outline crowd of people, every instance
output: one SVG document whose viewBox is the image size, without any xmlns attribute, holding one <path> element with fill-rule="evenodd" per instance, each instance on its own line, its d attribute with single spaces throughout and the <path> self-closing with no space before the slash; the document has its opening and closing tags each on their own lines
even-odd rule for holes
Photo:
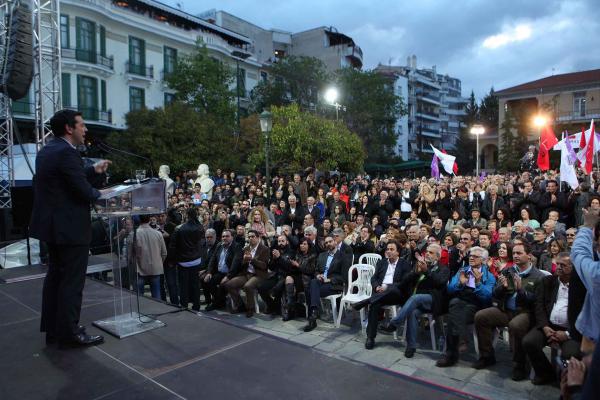
<svg viewBox="0 0 600 400">
<path fill-rule="evenodd" d="M 264 312 L 288 320 L 303 317 L 308 306 L 306 332 L 316 329 L 322 297 L 342 292 L 348 284 L 348 270 L 363 254 L 374 253 L 381 255 L 372 278 L 372 296 L 352 307 L 369 310 L 365 349 L 373 349 L 378 332 L 393 332 L 406 323 L 406 358 L 414 357 L 419 316 L 426 313 L 444 322 L 444 350 L 435 365 L 442 368 L 456 364 L 470 336 L 475 336 L 479 358 L 472 368 L 483 369 L 496 363 L 494 339 L 499 329 L 507 329 L 512 355 L 512 380 L 527 380 L 533 368 L 533 385 L 560 383 L 565 398 L 598 392 L 598 382 L 589 379 L 590 367 L 598 372 L 598 355 L 590 365 L 600 332 L 600 263 L 596 250 L 600 236 L 600 197 L 594 184 L 583 181 L 576 190 L 566 190 L 553 171 L 536 175 L 528 172 L 480 177 L 446 177 L 438 181 L 426 178 L 373 178 L 363 175 L 322 174 L 311 170 L 291 176 L 275 176 L 268 184 L 260 174 L 242 177 L 216 170 L 210 194 L 203 191 L 192 170 L 177 176 L 166 214 L 141 217 L 139 221 L 124 220 L 118 228 L 119 246 L 136 255 L 139 288 L 149 283 L 152 296 L 197 311 L 226 310 L 227 297 L 231 300 L 230 311 L 251 317 L 256 313 L 258 295 L 266 306 Z M 382 314 L 386 306 L 399 306 L 396 318 L 386 321 Z M 544 350 L 547 345 L 560 353 L 560 360 L 548 359 Z M 136 246 L 131 245 L 132 232 L 138 224 Z"/>
</svg>

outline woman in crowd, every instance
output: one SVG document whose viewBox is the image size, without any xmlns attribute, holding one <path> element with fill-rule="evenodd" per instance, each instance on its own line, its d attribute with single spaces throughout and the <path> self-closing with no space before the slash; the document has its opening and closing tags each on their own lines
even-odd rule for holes
<svg viewBox="0 0 600 400">
<path fill-rule="evenodd" d="M 544 270 L 554 274 L 557 266 L 558 258 L 558 254 L 565 251 L 565 244 L 564 240 L 560 239 L 551 240 L 547 249 L 544 253 L 542 253 L 538 262 L 538 267 L 540 270 Z"/>
<path fill-rule="evenodd" d="M 496 214 L 497 226 L 498 228 L 507 227 L 511 228 L 510 214 L 507 208 L 503 207 L 497 210 Z"/>
<path fill-rule="evenodd" d="M 341 205 L 336 205 L 334 208 L 333 212 L 331 213 L 330 218 L 335 227 L 341 227 L 346 220 L 346 216 L 344 211 Z"/>
<path fill-rule="evenodd" d="M 295 318 L 295 311 L 297 303 L 297 293 L 302 293 L 304 287 L 308 287 L 311 279 L 315 277 L 317 255 L 308 239 L 302 236 L 299 240 L 298 249 L 295 260 L 291 261 L 292 267 L 298 269 L 301 274 L 291 274 L 285 277 L 286 291 L 286 300 L 283 306 L 282 315 L 284 316 L 283 320 L 287 321 Z"/>
<path fill-rule="evenodd" d="M 353 222 L 347 221 L 343 223 L 342 227 L 346 236 L 343 242 L 350 246 L 355 242 L 359 235 L 355 230 L 356 224 Z"/>
<path fill-rule="evenodd" d="M 466 223 L 465 219 L 461 217 L 460 213 L 456 210 L 453 210 L 451 214 L 451 219 L 449 219 L 446 223 L 445 228 L 446 232 L 451 232 L 455 226 L 462 226 Z"/>
<path fill-rule="evenodd" d="M 440 265 L 445 266 L 449 265 L 450 258 L 456 251 L 456 246 L 458 242 L 458 237 L 451 233 L 446 233 L 443 238 L 442 245 L 441 243 L 442 251 L 441 256 L 439 261 Z"/>
<path fill-rule="evenodd" d="M 509 242 L 499 242 L 497 245 L 498 253 L 498 257 L 490 257 L 488 260 L 488 266 L 491 273 L 496 277 L 500 274 L 502 270 L 512 267 L 514 264 L 512 258 L 512 247 Z"/>
<path fill-rule="evenodd" d="M 369 197 L 365 193 L 360 199 L 360 203 L 357 208 L 357 214 L 365 215 L 365 217 L 370 217 L 372 213 L 372 208 L 369 201 Z"/>
<path fill-rule="evenodd" d="M 434 206 L 435 194 L 432 188 L 426 183 L 422 183 L 421 185 L 419 194 L 416 199 L 418 217 L 425 223 L 429 223 L 431 220 L 432 207 Z"/>
<path fill-rule="evenodd" d="M 354 206 L 350 207 L 347 220 L 350 222 L 356 222 L 357 210 L 358 209 Z"/>
<path fill-rule="evenodd" d="M 531 218 L 530 210 L 527 208 L 523 208 L 520 212 L 521 219 L 516 222 L 521 222 L 526 226 L 532 230 L 540 227 L 540 223 L 536 220 Z"/>
<path fill-rule="evenodd" d="M 271 241 L 275 235 L 276 231 L 274 227 L 263 210 L 259 208 L 253 208 L 250 213 L 250 222 L 247 223 L 245 228 L 246 230 L 246 234 L 251 230 L 255 230 L 259 232 L 260 236 L 264 243 L 268 245 Z"/>
<path fill-rule="evenodd" d="M 418 219 L 418 214 L 417 210 L 413 207 L 413 209 L 410 214 L 410 217 L 405 220 L 405 226 L 417 224 L 415 225 L 419 226 L 423 223 L 421 219 L 419 217 Z"/>
<path fill-rule="evenodd" d="M 448 221 L 451 216 L 451 195 L 447 189 L 442 189 L 437 193 L 433 209 L 436 211 L 437 217 L 441 219 L 444 224 Z"/>
<path fill-rule="evenodd" d="M 379 238 L 384 231 L 384 227 L 383 226 L 380 222 L 380 218 L 378 215 L 374 215 L 371 221 L 371 226 L 373 231 L 377 238 Z"/>
</svg>

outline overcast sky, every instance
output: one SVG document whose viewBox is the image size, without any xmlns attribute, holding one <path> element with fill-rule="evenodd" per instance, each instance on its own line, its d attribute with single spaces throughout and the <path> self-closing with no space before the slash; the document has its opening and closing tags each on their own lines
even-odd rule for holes
<svg viewBox="0 0 600 400">
<path fill-rule="evenodd" d="M 320 26 L 334 26 L 341 32 L 351 36 L 364 52 L 364 68 L 371 69 L 380 64 L 405 65 L 407 56 L 416 54 L 418 67 L 430 67 L 436 64 L 438 72 L 462 79 L 462 90 L 465 97 L 473 90 L 479 99 L 493 86 L 497 90 L 551 75 L 600 68 L 600 3 L 596 0 L 403 0 L 254 0 L 161 0 L 172 7 L 179 3 L 185 12 L 196 14 L 211 9 L 223 10 L 267 29 L 274 28 L 292 32 L 297 32 Z"/>
</svg>

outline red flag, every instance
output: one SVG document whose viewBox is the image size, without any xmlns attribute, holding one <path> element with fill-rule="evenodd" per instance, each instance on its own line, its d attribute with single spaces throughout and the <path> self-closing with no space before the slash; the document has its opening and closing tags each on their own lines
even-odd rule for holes
<svg viewBox="0 0 600 400">
<path fill-rule="evenodd" d="M 591 174 L 593 165 L 593 161 L 595 138 L 595 127 L 592 123 L 589 142 L 586 149 L 586 153 L 585 170 L 588 175 Z"/>
<path fill-rule="evenodd" d="M 542 171 L 548 170 L 550 167 L 550 163 L 549 150 L 556 145 L 558 141 L 555 135 L 550 126 L 546 125 L 542 130 L 540 138 L 540 145 L 537 162 L 538 168 Z"/>
<path fill-rule="evenodd" d="M 454 162 L 453 167 L 453 172 L 456 176 L 458 172 L 458 167 L 456 162 Z M 441 149 L 442 153 L 447 154 L 446 150 L 445 149 Z"/>
</svg>

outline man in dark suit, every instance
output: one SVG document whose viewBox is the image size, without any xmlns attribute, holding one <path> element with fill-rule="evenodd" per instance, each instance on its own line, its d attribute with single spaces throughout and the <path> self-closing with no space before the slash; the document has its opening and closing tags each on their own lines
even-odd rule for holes
<svg viewBox="0 0 600 400">
<path fill-rule="evenodd" d="M 558 255 L 556 275 L 543 278 L 536 291 L 535 314 L 535 327 L 526 334 L 522 341 L 522 345 L 529 358 L 531 365 L 535 372 L 535 376 L 532 382 L 536 385 L 551 383 L 557 379 L 551 363 L 545 356 L 543 349 L 546 345 L 558 346 L 561 350 L 561 357 L 567 360 L 579 354 L 580 341 L 575 339 L 577 332 L 575 327 L 569 320 L 569 304 L 579 304 L 577 315 L 581 310 L 582 300 L 585 296 L 585 291 L 574 293 L 570 285 L 571 276 L 573 272 L 573 267 L 569 253 L 565 252 Z M 579 295 L 579 301 L 573 302 L 571 297 Z"/>
<path fill-rule="evenodd" d="M 243 251 L 242 265 L 238 275 L 227 279 L 224 285 L 232 299 L 233 305 L 233 312 L 241 312 L 246 311 L 246 317 L 253 317 L 255 310 L 255 294 L 258 286 L 268 278 L 268 266 L 270 255 L 269 248 L 262 243 L 259 232 L 255 230 L 249 230 L 247 235 L 249 244 Z M 242 288 L 246 294 L 246 305 L 245 308 L 239 292 Z"/>
<path fill-rule="evenodd" d="M 290 195 L 288 198 L 289 207 L 285 210 L 282 224 L 289 225 L 291 226 L 293 235 L 298 236 L 301 231 L 304 220 L 304 210 L 302 206 L 298 204 L 298 201 L 295 195 Z"/>
<path fill-rule="evenodd" d="M 208 304 L 205 309 L 207 311 L 224 308 L 226 291 L 224 285 L 228 280 L 238 275 L 241 265 L 241 251 L 234 241 L 234 231 L 230 229 L 225 229 L 221 236 L 222 240 L 217 246 L 209 263 L 208 271 L 204 276 L 204 282 L 208 287 L 211 295 L 212 303 Z"/>
<path fill-rule="evenodd" d="M 36 175 L 34 179 L 34 202 L 30 226 L 30 235 L 48 244 L 49 259 L 48 272 L 44 282 L 41 323 L 41 331 L 46 333 L 46 343 L 58 341 L 61 347 L 98 344 L 104 340 L 102 336 L 86 334 L 84 328 L 79 326 L 79 319 L 91 237 L 90 204 L 102 194 L 91 185 L 100 186 L 110 161 L 102 160 L 90 167 L 84 169 L 82 160 L 75 146 L 84 144 L 85 135 L 87 130 L 81 114 L 71 110 L 61 110 L 51 118 L 50 123 L 55 138 L 40 150 L 36 159 Z"/>
<path fill-rule="evenodd" d="M 205 240 L 201 246 L 201 254 L 202 262 L 200 266 L 200 282 L 204 296 L 206 304 L 211 304 L 211 297 L 209 285 L 204 281 L 206 275 L 212 258 L 215 253 L 217 246 L 216 236 L 216 232 L 213 228 L 208 228 L 205 233 Z"/>
<path fill-rule="evenodd" d="M 320 302 L 320 298 L 339 293 L 343 290 L 343 285 L 347 278 L 348 271 L 352 263 L 352 253 L 348 253 L 339 250 L 332 234 L 326 237 L 324 242 L 326 250 L 318 256 L 316 267 L 316 277 L 311 280 L 305 292 L 307 304 L 309 305 L 309 317 L 308 324 L 303 328 L 305 332 L 309 332 L 316 328 L 316 320 L 318 316 L 318 310 Z"/>
<path fill-rule="evenodd" d="M 377 334 L 378 322 L 382 307 L 388 305 L 399 305 L 404 303 L 410 294 L 402 292 L 399 285 L 404 277 L 411 271 L 411 264 L 406 260 L 400 258 L 400 246 L 397 241 L 391 240 L 386 245 L 385 258 L 378 261 L 375 268 L 375 272 L 371 279 L 371 284 L 373 288 L 373 293 L 370 298 L 355 304 L 353 307 L 358 311 L 369 304 L 367 332 L 367 338 L 365 344 L 365 348 L 371 350 L 374 346 L 374 340 Z"/>
</svg>

